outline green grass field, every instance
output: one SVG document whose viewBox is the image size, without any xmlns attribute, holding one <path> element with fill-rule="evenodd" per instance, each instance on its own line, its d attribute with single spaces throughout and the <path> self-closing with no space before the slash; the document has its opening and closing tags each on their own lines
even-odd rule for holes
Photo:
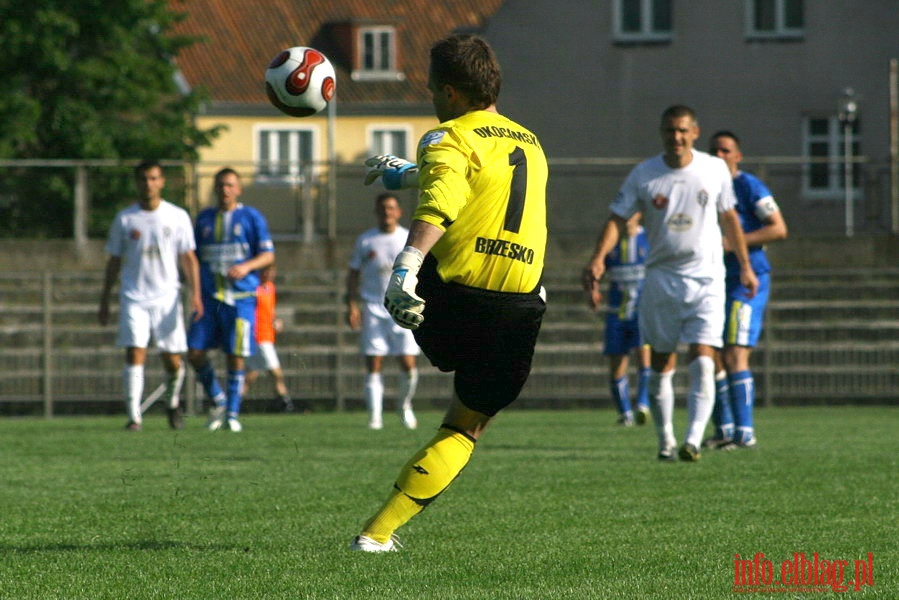
<svg viewBox="0 0 899 600">
<path fill-rule="evenodd" d="M 611 411 L 507 411 L 491 426 L 462 477 L 431 507 L 398 532 L 406 547 L 399 553 L 376 555 L 349 552 L 347 543 L 385 497 L 401 464 L 434 433 L 441 414 L 420 413 L 420 429 L 410 433 L 391 418 L 382 432 L 368 431 L 363 414 L 246 415 L 244 433 L 206 432 L 201 417 L 189 419 L 183 432 L 169 432 L 163 416 L 150 415 L 141 434 L 122 431 L 124 417 L 1 420 L 0 435 L 3 463 L 0 548 L 0 599 L 129 599 L 358 598 L 521 599 L 802 597 L 899 598 L 899 473 L 896 444 L 899 409 L 888 407 L 812 407 L 757 410 L 758 449 L 707 453 L 695 464 L 657 462 L 652 428 L 617 428 Z M 734 554 L 750 559 L 761 551 L 780 575 L 781 563 L 799 553 L 853 562 L 874 555 L 874 585 L 845 593 L 734 593 Z M 686 416 L 681 410 L 675 417 L 679 436 Z"/>
</svg>

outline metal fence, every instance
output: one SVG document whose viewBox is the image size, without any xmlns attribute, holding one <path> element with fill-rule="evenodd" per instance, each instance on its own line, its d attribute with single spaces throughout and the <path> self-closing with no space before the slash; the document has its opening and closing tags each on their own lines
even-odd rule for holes
<svg viewBox="0 0 899 600">
<path fill-rule="evenodd" d="M 810 235 L 851 233 L 860 236 L 899 232 L 899 187 L 889 161 L 872 161 L 863 156 L 852 158 L 853 176 L 847 189 L 841 163 L 832 158 L 790 157 L 748 157 L 742 166 L 760 176 L 771 188 L 794 235 Z M 241 172 L 244 184 L 244 201 L 261 208 L 277 237 L 313 242 L 356 233 L 371 224 L 372 200 L 378 191 L 362 185 L 363 168 L 358 164 L 307 163 L 300 166 L 235 161 L 227 164 Z M 608 213 L 608 206 L 637 158 L 551 158 L 548 197 L 550 230 L 557 236 L 593 235 Z M 0 217 L 20 203 L 35 203 L 38 199 L 21 197 L 9 182 L 39 178 L 43 170 L 70 172 L 72 238 L 79 242 L 103 236 L 113 209 L 91 197 L 95 190 L 112 188 L 112 180 L 130 181 L 132 161 L 98 160 L 0 160 Z M 211 202 L 212 176 L 226 163 L 164 161 L 167 173 L 166 198 L 186 206 L 193 214 Z M 400 192 L 400 201 L 410 213 L 416 201 L 413 191 Z M 821 188 L 820 168 L 834 172 Z"/>
<path fill-rule="evenodd" d="M 899 268 L 783 271 L 777 274 L 765 335 L 752 360 L 760 404 L 814 404 L 824 402 L 896 402 L 899 397 Z M 4 273 L 0 280 L 0 414 L 42 414 L 46 416 L 122 410 L 123 350 L 114 347 L 115 326 L 100 327 L 96 315 L 102 272 Z M 343 323 L 343 270 L 322 270 L 296 274 L 282 268 L 278 281 L 279 315 L 288 323 L 277 344 L 291 395 L 325 411 L 362 408 L 364 362 L 358 351 L 358 336 Z M 572 268 L 546 274 L 550 300 L 530 379 L 516 407 L 566 407 L 611 406 L 606 363 L 602 355 L 602 320 L 587 310 Z M 418 406 L 443 406 L 451 391 L 451 376 L 437 372 L 422 358 Z M 247 397 L 249 410 L 263 409 L 265 398 L 274 396 L 270 381 L 263 375 Z M 162 370 L 152 352 L 147 364 L 147 394 L 164 380 Z M 202 410 L 201 394 L 191 376 L 185 392 L 190 412 Z M 682 361 L 674 382 L 682 404 L 686 383 L 686 364 Z M 389 397 L 396 384 L 394 365 L 385 365 Z M 212 353 L 219 369 L 223 369 L 220 353 Z"/>
</svg>

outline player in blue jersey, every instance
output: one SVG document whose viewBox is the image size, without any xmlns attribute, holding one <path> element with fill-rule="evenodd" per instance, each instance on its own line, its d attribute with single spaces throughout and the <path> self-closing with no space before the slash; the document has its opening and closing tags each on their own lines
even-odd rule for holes
<svg viewBox="0 0 899 600">
<path fill-rule="evenodd" d="M 194 368 L 207 396 L 213 403 L 207 428 L 213 431 L 225 427 L 232 431 L 241 431 L 242 427 L 238 420 L 245 370 L 244 359 L 255 352 L 256 290 L 260 282 L 259 271 L 274 262 L 274 248 L 265 218 L 258 210 L 238 202 L 241 191 L 240 177 L 233 169 L 224 168 L 215 175 L 214 186 L 218 206 L 205 209 L 198 215 L 194 229 L 199 262 L 204 311 L 203 317 L 192 324 L 188 333 L 188 360 Z M 212 365 L 207 356 L 207 350 L 221 348 L 227 355 L 227 385 L 224 391 L 218 382 Z"/>
<path fill-rule="evenodd" d="M 627 426 L 646 423 L 650 411 L 648 388 L 650 372 L 650 349 L 642 343 L 638 325 L 637 305 L 645 274 L 645 262 L 649 252 L 649 242 L 640 223 L 641 213 L 636 213 L 626 222 L 626 232 L 605 259 L 605 276 L 609 283 L 606 307 L 604 355 L 608 356 L 610 373 L 610 392 L 619 413 L 618 423 Z M 628 372 L 630 351 L 634 351 L 638 362 L 638 390 L 636 398 L 636 413 L 632 408 Z M 596 310 L 600 308 L 602 296 L 597 286 L 592 286 L 589 293 L 591 306 Z"/>
<path fill-rule="evenodd" d="M 725 161 L 733 177 L 734 190 L 737 198 L 737 211 L 749 251 L 751 265 L 759 281 L 758 291 L 754 297 L 749 296 L 739 280 L 739 267 L 725 240 L 726 290 L 726 317 L 723 348 L 716 373 L 716 400 L 713 418 L 716 433 L 703 444 L 715 448 L 753 447 L 756 443 L 753 424 L 754 380 L 749 364 L 751 352 L 759 340 L 770 289 L 770 265 L 763 244 L 787 238 L 787 227 L 779 208 L 767 187 L 756 177 L 739 169 L 742 156 L 738 137 L 730 131 L 720 131 L 711 136 L 709 152 Z"/>
</svg>

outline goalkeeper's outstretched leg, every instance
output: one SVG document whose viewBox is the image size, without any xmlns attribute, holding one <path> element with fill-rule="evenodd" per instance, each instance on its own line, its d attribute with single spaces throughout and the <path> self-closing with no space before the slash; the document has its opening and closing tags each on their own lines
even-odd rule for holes
<svg viewBox="0 0 899 600">
<path fill-rule="evenodd" d="M 432 364 L 442 372 L 454 372 L 454 399 L 436 436 L 404 466 L 384 507 L 370 519 L 350 546 L 357 551 L 380 552 L 396 550 L 395 531 L 441 494 L 467 465 L 476 441 L 493 416 L 516 400 L 530 373 L 534 349 L 546 307 L 546 294 L 541 284 L 546 246 L 546 203 L 547 161 L 536 135 L 499 114 L 496 107 L 501 72 L 494 52 L 483 38 L 467 34 L 449 36 L 431 46 L 428 86 L 440 125 L 421 137 L 415 164 L 382 155 L 369 160 L 365 184 L 380 179 L 388 187 L 419 187 L 418 202 L 403 251 L 395 258 L 384 295 L 384 306 L 397 325 L 414 331 L 415 340 Z M 515 132 L 508 137 L 483 134 L 498 130 Z"/>
<path fill-rule="evenodd" d="M 353 542 L 353 549 L 372 551 L 388 551 L 394 549 L 395 541 L 394 532 L 426 507 L 445 491 L 467 465 L 474 449 L 476 441 L 492 418 L 466 407 L 455 397 L 453 402 L 434 438 L 414 455 L 401 470 L 391 493 L 379 511 L 366 523 L 360 535 Z"/>
</svg>

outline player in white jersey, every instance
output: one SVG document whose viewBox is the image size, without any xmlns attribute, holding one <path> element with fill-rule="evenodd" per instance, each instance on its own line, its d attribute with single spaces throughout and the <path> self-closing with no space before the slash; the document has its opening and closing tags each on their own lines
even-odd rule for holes
<svg viewBox="0 0 899 600">
<path fill-rule="evenodd" d="M 184 376 L 181 354 L 187 350 L 186 337 L 180 293 L 179 266 L 191 288 L 191 302 L 196 315 L 202 315 L 203 309 L 200 295 L 198 265 L 191 221 L 188 212 L 160 198 L 165 181 L 161 166 L 153 161 L 144 161 L 135 168 L 135 179 L 141 200 L 117 213 L 111 226 L 106 246 L 108 258 L 100 301 L 99 322 L 106 326 L 110 315 L 109 297 L 116 280 L 120 278 L 118 346 L 126 348 L 124 385 L 128 417 L 127 429 L 136 431 L 142 428 L 141 400 L 144 388 L 144 368 L 149 341 L 153 339 L 160 350 L 163 364 L 168 376 L 166 398 L 169 423 L 173 429 L 181 428 L 182 422 L 179 398 Z"/>
<path fill-rule="evenodd" d="M 416 359 L 420 352 L 411 330 L 403 328 L 395 323 L 386 309 L 383 301 L 395 259 L 405 246 L 408 230 L 399 224 L 402 212 L 396 195 L 388 192 L 379 195 L 374 203 L 378 226 L 363 232 L 357 239 L 350 259 L 346 282 L 347 322 L 353 330 L 361 329 L 360 348 L 366 359 L 367 372 L 364 391 L 369 417 L 368 428 L 378 430 L 383 428 L 383 403 L 384 387 L 381 373 L 384 356 L 397 356 L 402 373 L 397 408 L 403 423 L 409 429 L 417 428 L 417 420 L 412 409 L 412 401 L 418 382 Z"/>
<path fill-rule="evenodd" d="M 740 279 L 751 295 L 755 293 L 758 282 L 750 264 L 747 248 L 735 207 L 736 203 L 730 174 L 723 160 L 693 149 L 700 130 L 694 112 L 686 106 L 674 105 L 662 114 L 660 131 L 664 152 L 641 163 L 632 170 L 611 206 L 611 214 L 598 241 L 594 254 L 584 271 L 584 286 L 589 291 L 594 289 L 605 268 L 604 259 L 625 232 L 626 220 L 636 212 L 642 212 L 650 247 L 639 311 L 640 331 L 644 341 L 652 347 L 650 386 L 651 408 L 659 439 L 659 459 L 674 460 L 677 443 L 673 428 L 674 391 L 673 381 L 678 343 L 689 343 L 689 366 L 688 425 L 684 442 L 678 453 L 683 461 L 699 460 L 702 437 L 714 404 L 715 349 L 721 347 L 724 322 L 725 280 L 720 219 L 729 248 L 733 249 L 740 266 Z"/>
</svg>

